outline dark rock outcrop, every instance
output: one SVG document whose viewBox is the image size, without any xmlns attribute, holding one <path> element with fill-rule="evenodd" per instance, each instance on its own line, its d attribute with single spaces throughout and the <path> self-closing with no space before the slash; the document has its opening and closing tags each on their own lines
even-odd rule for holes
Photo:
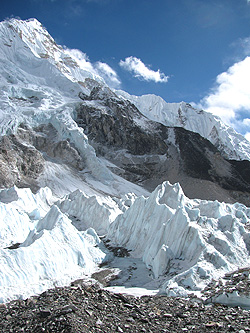
<svg viewBox="0 0 250 333">
<path fill-rule="evenodd" d="M 19 139 L 31 145 L 36 149 L 41 152 L 54 159 L 56 159 L 60 162 L 65 163 L 79 170 L 83 169 L 85 165 L 80 155 L 76 149 L 69 141 L 65 140 L 61 141 L 56 130 L 50 123 L 48 124 L 44 124 L 32 129 L 24 125 L 19 126 L 16 134 Z"/>
<path fill-rule="evenodd" d="M 234 190 L 250 192 L 250 161 L 236 161 L 226 160 L 214 146 L 207 140 L 201 137 L 199 134 L 188 131 L 181 128 L 175 128 L 176 142 L 179 148 L 182 167 L 186 174 L 192 177 L 211 181 L 218 184 L 223 188 L 227 190 Z"/>
<path fill-rule="evenodd" d="M 19 140 L 14 134 L 9 136 L 3 136 L 0 141 L 0 187 L 10 187 L 14 185 L 23 185 L 28 184 L 38 177 L 40 173 L 44 170 L 44 159 L 42 155 L 38 150 L 31 146 L 26 145 Z"/>
<path fill-rule="evenodd" d="M 83 103 L 78 106 L 76 111 L 77 113 L 76 121 L 78 125 L 84 128 L 86 134 L 90 140 L 94 142 L 96 150 L 103 154 L 106 149 L 125 149 L 130 153 L 134 155 L 155 154 L 164 154 L 167 150 L 167 146 L 162 137 L 165 129 L 163 125 L 153 123 L 149 121 L 141 115 L 134 105 L 127 101 L 112 99 L 114 98 L 109 98 L 98 104 L 100 108 L 95 104 L 87 103 Z M 136 120 L 145 122 L 145 129 L 137 125 Z M 152 127 L 149 132 L 146 128 L 147 124 Z M 164 135 L 167 135 L 166 130 Z"/>
</svg>

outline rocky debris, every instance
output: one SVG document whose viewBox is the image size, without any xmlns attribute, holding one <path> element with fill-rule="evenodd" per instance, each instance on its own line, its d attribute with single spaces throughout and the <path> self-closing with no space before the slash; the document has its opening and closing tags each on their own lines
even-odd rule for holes
<svg viewBox="0 0 250 333">
<path fill-rule="evenodd" d="M 119 257 L 129 257 L 131 251 L 126 249 L 126 248 L 118 246 L 113 246 L 109 244 L 110 242 L 111 241 L 107 239 L 103 239 L 104 245 L 105 243 L 106 248 L 114 254 L 114 256 Z"/>
<path fill-rule="evenodd" d="M 250 322 L 249 311 L 218 305 L 205 305 L 201 302 L 193 299 L 172 298 L 164 296 L 144 296 L 140 298 L 119 294 L 114 294 L 100 288 L 96 285 L 91 285 L 79 280 L 72 283 L 70 287 L 57 288 L 43 292 L 41 295 L 32 297 L 25 300 L 18 300 L 5 304 L 0 304 L 0 332 L 30 332 L 34 333 L 47 332 L 65 332 L 69 333 L 96 332 L 189 332 L 250 332 Z"/>
<path fill-rule="evenodd" d="M 109 286 L 111 281 L 117 279 L 117 275 L 118 273 L 116 269 L 105 268 L 96 272 L 91 275 L 91 278 L 99 282 L 103 287 Z"/>
<path fill-rule="evenodd" d="M 219 301 L 221 295 L 225 296 L 226 299 L 232 296 L 238 298 L 240 304 L 240 297 L 242 300 L 247 299 L 248 306 L 250 309 L 250 266 L 245 268 L 241 268 L 235 271 L 224 274 L 226 275 L 218 281 L 211 281 L 209 285 L 202 292 L 206 299 L 205 303 L 214 303 Z M 230 303 L 229 299 L 227 303 Z"/>
</svg>

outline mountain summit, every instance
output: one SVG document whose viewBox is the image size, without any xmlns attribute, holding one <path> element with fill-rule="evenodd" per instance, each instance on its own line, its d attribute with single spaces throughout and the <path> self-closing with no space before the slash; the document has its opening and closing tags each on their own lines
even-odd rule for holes
<svg viewBox="0 0 250 333">
<path fill-rule="evenodd" d="M 54 285 L 64 285 L 75 279 L 90 275 L 99 269 L 98 265 L 117 261 L 110 248 L 124 248 L 138 264 L 144 262 L 147 279 L 141 282 L 141 286 L 157 285 L 163 293 L 174 295 L 188 295 L 190 291 L 199 293 L 214 279 L 222 277 L 225 273 L 249 262 L 250 240 L 249 226 L 250 164 L 250 143 L 212 114 L 197 109 L 186 103 L 168 103 L 156 95 L 133 96 L 123 91 L 111 89 L 93 67 L 85 60 L 77 56 L 78 51 L 59 46 L 36 18 L 25 21 L 11 19 L 0 23 L 1 48 L 0 53 L 0 111 L 0 213 L 4 222 L 0 228 L 0 257 L 3 262 L 0 274 L 0 300 L 4 301 L 37 293 Z M 103 243 L 99 236 L 105 236 Z"/>
</svg>

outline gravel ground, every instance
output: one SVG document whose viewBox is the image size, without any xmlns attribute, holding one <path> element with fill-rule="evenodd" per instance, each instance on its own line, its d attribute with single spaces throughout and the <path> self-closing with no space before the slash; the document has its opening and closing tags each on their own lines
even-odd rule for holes
<svg viewBox="0 0 250 333">
<path fill-rule="evenodd" d="M 70 332 L 74 333 L 91 332 L 212 332 L 237 332 L 242 333 L 250 331 L 250 322 L 249 311 L 238 308 L 231 308 L 217 304 L 206 304 L 196 299 L 186 299 L 161 296 L 144 296 L 140 298 L 121 294 L 114 294 L 102 289 L 96 285 L 87 284 L 80 279 L 67 287 L 52 289 L 44 292 L 40 295 L 23 300 L 12 301 L 7 304 L 0 304 L 0 332 L 50 332 Z"/>
</svg>

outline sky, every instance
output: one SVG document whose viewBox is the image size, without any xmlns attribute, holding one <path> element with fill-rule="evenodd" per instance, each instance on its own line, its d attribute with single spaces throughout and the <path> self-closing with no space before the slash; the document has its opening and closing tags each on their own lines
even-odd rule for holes
<svg viewBox="0 0 250 333">
<path fill-rule="evenodd" d="M 13 17 L 22 19 L 35 18 L 41 22 L 58 44 L 74 50 L 75 56 L 84 60 L 88 66 L 95 68 L 111 87 L 124 90 L 135 95 L 139 95 L 152 93 L 160 96 L 168 102 L 176 102 L 185 101 L 220 116 L 222 120 L 250 139 L 250 0 L 0 0 L 0 20 Z"/>
</svg>

